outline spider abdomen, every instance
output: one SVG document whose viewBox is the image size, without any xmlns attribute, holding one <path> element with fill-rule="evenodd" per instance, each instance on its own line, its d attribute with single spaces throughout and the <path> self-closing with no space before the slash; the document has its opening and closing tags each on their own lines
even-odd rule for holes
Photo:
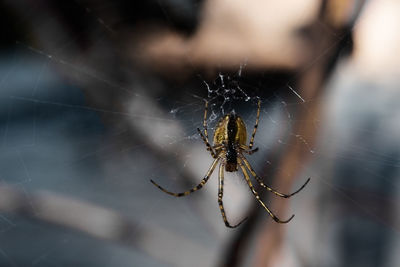
<svg viewBox="0 0 400 267">
<path fill-rule="evenodd" d="M 241 117 L 233 113 L 224 116 L 218 123 L 214 132 L 213 143 L 214 146 L 219 145 L 224 145 L 224 144 L 228 145 L 228 142 L 231 141 L 235 144 L 240 145 L 246 145 L 247 138 L 247 134 L 246 127 Z M 231 129 L 234 129 L 234 134 L 230 136 L 228 134 Z M 231 124 L 228 123 L 231 121 Z"/>
<path fill-rule="evenodd" d="M 225 149 L 225 158 L 226 162 L 225 169 L 228 172 L 234 172 L 238 170 L 237 157 L 238 149 L 241 145 L 245 145 L 247 140 L 247 136 L 246 127 L 242 119 L 233 112 L 223 117 L 219 122 L 214 133 L 214 145 L 221 145 L 221 149 Z"/>
</svg>

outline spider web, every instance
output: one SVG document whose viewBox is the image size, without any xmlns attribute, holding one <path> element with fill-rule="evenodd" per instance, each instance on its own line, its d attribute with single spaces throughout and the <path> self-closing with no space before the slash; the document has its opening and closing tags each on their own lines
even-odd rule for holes
<svg viewBox="0 0 400 267">
<path fill-rule="evenodd" d="M 257 100 L 262 102 L 260 121 L 254 144 L 260 151 L 248 158 L 257 172 L 261 172 L 267 166 L 273 170 L 279 165 L 270 157 L 275 151 L 283 151 L 294 145 L 291 137 L 295 137 L 309 151 L 312 163 L 299 175 L 299 185 L 308 177 L 312 177 L 312 184 L 292 202 L 298 225 L 289 227 L 290 235 L 299 254 L 317 259 L 316 266 L 323 266 L 323 260 L 334 264 L 335 236 L 341 227 L 361 224 L 363 233 L 372 232 L 366 238 L 368 242 L 376 241 L 380 244 L 399 243 L 398 228 L 388 214 L 393 213 L 398 222 L 398 208 L 395 201 L 398 190 L 399 149 L 395 137 L 399 132 L 395 122 L 398 118 L 396 83 L 389 85 L 384 94 L 379 95 L 373 90 L 380 85 L 370 85 L 366 92 L 358 81 L 349 81 L 344 73 L 338 72 L 329 86 L 332 92 L 317 99 L 304 99 L 299 90 L 290 84 L 292 77 L 268 80 L 271 74 L 263 73 L 256 79 L 247 72 L 245 61 L 234 73 L 222 72 L 210 79 L 195 74 L 190 84 L 141 78 L 134 72 L 135 81 L 121 82 L 102 68 L 97 69 L 81 63 L 69 53 L 63 41 L 58 50 L 50 52 L 28 43 L 17 40 L 12 51 L 3 53 L 0 67 L 1 109 L 1 156 L 0 184 L 18 189 L 35 215 L 39 216 L 44 209 L 31 194 L 46 191 L 104 207 L 122 214 L 138 225 L 151 229 L 141 236 L 138 232 L 134 249 L 110 242 L 100 241 L 76 231 L 5 212 L 0 214 L 0 239 L 8 241 L 0 243 L 0 266 L 63 266 L 72 263 L 78 266 L 189 266 L 193 261 L 202 260 L 202 266 L 211 266 L 216 263 L 223 247 L 232 234 L 222 223 L 217 204 L 217 169 L 202 191 L 181 199 L 172 198 L 152 186 L 148 179 L 153 179 L 171 191 L 183 191 L 197 184 L 213 162 L 196 130 L 202 126 L 205 99 L 210 103 L 207 122 L 210 139 L 219 117 L 233 110 L 242 117 L 250 134 L 256 118 Z M 254 199 L 240 174 L 226 174 L 224 201 L 229 221 L 238 221 L 245 216 Z M 309 140 L 294 131 L 298 110 L 307 110 L 312 101 L 320 101 L 329 114 L 320 121 L 303 121 L 314 125 L 322 133 L 316 146 L 311 146 Z M 87 16 L 95 16 L 97 22 L 92 29 L 113 32 L 113 28 L 86 7 Z M 99 105 L 96 96 L 122 94 L 122 98 L 109 98 L 118 103 L 107 108 Z M 347 249 L 352 252 L 362 242 L 355 231 L 345 236 L 355 244 Z M 77 85 L 100 88 L 97 93 L 86 92 Z M 319 240 L 324 240 L 331 245 L 315 247 Z M 354 99 L 361 99 L 362 104 L 354 107 Z M 385 202 L 389 211 L 378 211 Z M 84 213 L 73 218 L 78 221 L 84 218 Z M 319 239 L 318 235 L 333 225 L 330 229 Z M 297 233 L 296 229 L 304 229 L 304 234 Z M 329 212 L 320 209 L 334 210 Z"/>
<path fill-rule="evenodd" d="M 28 191 L 47 190 L 113 208 L 143 224 L 156 221 L 171 232 L 183 232 L 186 239 L 196 240 L 203 247 L 216 246 L 215 237 L 222 241 L 230 233 L 225 231 L 216 203 L 216 172 L 201 193 L 184 199 L 173 199 L 154 189 L 148 179 L 155 180 L 171 191 L 187 190 L 185 186 L 193 186 L 198 180 L 182 182 L 181 174 L 187 172 L 200 179 L 211 165 L 211 159 L 195 128 L 201 127 L 205 100 L 210 101 L 209 115 L 207 121 L 210 137 L 219 118 L 233 109 L 245 119 L 250 134 L 255 121 L 258 95 L 254 90 L 248 92 L 239 83 L 242 67 L 234 78 L 222 73 L 213 81 L 197 78 L 202 87 L 203 97 L 190 93 L 183 102 L 163 97 L 152 98 L 143 94 L 134 93 L 136 100 L 162 106 L 155 114 L 149 114 L 144 107 L 142 111 L 130 111 L 108 110 L 92 107 L 84 102 L 84 97 L 78 88 L 65 82 L 52 70 L 52 66 L 64 65 L 81 74 L 104 83 L 110 90 L 116 88 L 125 91 L 124 87 L 112 86 L 114 82 L 92 74 L 93 70 L 81 72 L 81 68 L 46 52 L 18 42 L 16 52 L 4 68 L 3 88 L 10 88 L 10 92 L 3 92 L 5 116 L 2 131 L 4 152 L 2 158 L 5 166 L 9 165 L 11 169 L 2 168 L 1 180 L 3 184 L 12 185 L 22 190 L 29 199 Z M 125 261 L 142 262 L 146 267 L 154 263 L 145 255 L 126 255 L 125 250 L 106 246 L 93 246 L 91 240 L 74 233 L 48 228 L 30 221 L 22 221 L 18 217 L 1 214 L 1 234 L 6 240 L 18 233 L 25 233 L 28 239 L 35 239 L 35 226 L 53 237 L 43 241 L 44 245 L 28 254 L 22 246 L 17 254 L 11 253 L 8 246 L 2 251 L 4 264 L 19 266 L 27 258 L 34 265 L 56 265 L 63 261 L 63 251 L 76 252 L 70 247 L 91 245 L 93 251 L 106 251 L 105 255 L 122 258 L 122 260 L 106 260 L 104 256 L 96 260 L 84 258 L 93 264 L 103 262 L 123 265 Z M 270 151 L 272 142 L 286 147 L 285 137 L 281 135 L 280 124 L 290 126 L 292 122 L 289 107 L 303 102 L 286 103 L 278 92 L 268 98 L 263 98 L 260 124 L 255 143 L 262 151 Z M 252 200 L 241 174 L 226 175 L 224 203 L 230 220 L 237 220 L 245 216 Z M 105 129 L 101 120 L 102 114 L 111 115 L 115 121 L 127 119 L 146 131 L 158 131 L 146 140 L 131 144 L 125 140 L 128 129 Z M 155 144 L 168 153 L 168 159 L 157 160 L 147 151 L 148 143 Z M 264 164 L 274 165 L 261 157 L 257 159 L 249 158 L 256 169 L 261 169 Z M 22 71 L 29 77 L 19 85 L 14 85 Z M 173 171 L 167 166 L 173 162 L 179 168 Z M 39 159 L 33 160 L 31 156 L 41 154 Z M 34 210 L 36 204 L 31 200 L 30 204 Z M 152 244 L 151 251 L 158 246 Z M 25 88 L 18 91 L 12 88 Z M 31 63 L 25 65 L 28 58 Z M 166 255 L 155 255 L 161 258 Z"/>
</svg>

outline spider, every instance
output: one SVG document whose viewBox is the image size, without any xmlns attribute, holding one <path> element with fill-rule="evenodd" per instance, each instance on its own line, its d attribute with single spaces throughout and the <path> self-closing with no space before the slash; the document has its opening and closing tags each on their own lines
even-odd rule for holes
<svg viewBox="0 0 400 267">
<path fill-rule="evenodd" d="M 233 111 L 221 118 L 218 123 L 214 132 L 213 142 L 213 146 L 210 145 L 209 140 L 206 120 L 207 122 L 208 101 L 205 101 L 205 106 L 203 122 L 204 133 L 197 127 L 198 132 L 214 160 L 203 179 L 198 185 L 187 191 L 180 193 L 175 193 L 168 191 L 152 180 L 150 180 L 154 185 L 167 194 L 177 197 L 186 196 L 200 189 L 206 184 L 217 165 L 220 161 L 219 170 L 219 177 L 218 200 L 219 208 L 226 227 L 233 228 L 237 227 L 247 219 L 247 217 L 234 226 L 228 222 L 224 208 L 223 201 L 224 168 L 226 172 L 237 172 L 239 166 L 252 193 L 257 200 L 273 219 L 278 223 L 288 223 L 294 217 L 294 213 L 288 220 L 280 220 L 264 203 L 255 189 L 250 179 L 249 172 L 262 187 L 280 197 L 284 198 L 288 198 L 296 194 L 302 190 L 310 180 L 310 178 L 297 190 L 290 194 L 284 194 L 279 192 L 264 184 L 262 180 L 256 173 L 248 161 L 244 156 L 243 153 L 250 155 L 258 151 L 258 148 L 253 149 L 254 140 L 259 121 L 261 102 L 259 99 L 258 105 L 256 121 L 248 147 L 246 144 L 247 134 L 245 124 L 241 117 Z"/>
</svg>

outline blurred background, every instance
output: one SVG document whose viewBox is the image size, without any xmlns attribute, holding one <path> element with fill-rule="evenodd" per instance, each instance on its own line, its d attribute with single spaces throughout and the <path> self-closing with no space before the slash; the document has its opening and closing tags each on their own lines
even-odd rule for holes
<svg viewBox="0 0 400 267">
<path fill-rule="evenodd" d="M 396 0 L 305 0 L 301 1 L 241 0 L 178 0 L 118 1 L 96 0 L 52 1 L 4 0 L 0 2 L 1 17 L 0 64 L 0 266 L 221 266 L 394 267 L 400 265 L 400 209 L 399 202 L 400 154 L 400 72 L 400 2 Z M 311 176 L 311 181 L 298 195 L 284 200 L 256 187 L 263 200 L 280 219 L 297 214 L 289 224 L 276 224 L 252 195 L 240 172 L 225 174 L 224 204 L 229 221 L 233 224 L 248 216 L 247 222 L 235 229 L 225 228 L 217 204 L 217 171 L 202 190 L 182 198 L 173 198 L 150 184 L 150 178 L 173 192 L 185 191 L 199 183 L 211 165 L 212 159 L 195 129 L 203 124 L 204 100 L 210 101 L 207 123 L 211 137 L 219 117 L 232 110 L 242 116 L 250 133 L 255 122 L 258 98 L 261 100 L 261 117 L 254 144 L 260 150 L 248 158 L 255 170 L 271 187 L 286 193 L 294 191 Z"/>
</svg>

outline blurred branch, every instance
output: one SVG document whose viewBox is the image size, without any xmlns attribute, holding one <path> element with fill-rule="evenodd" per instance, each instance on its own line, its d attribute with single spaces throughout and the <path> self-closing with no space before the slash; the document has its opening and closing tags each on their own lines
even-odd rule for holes
<svg viewBox="0 0 400 267">
<path fill-rule="evenodd" d="M 311 51 L 300 65 L 296 66 L 296 76 L 289 82 L 294 85 L 302 101 L 307 101 L 307 108 L 291 112 L 293 114 L 297 114 L 293 128 L 293 132 L 288 143 L 293 144 L 283 153 L 280 159 L 275 155 L 278 166 L 274 175 L 274 181 L 273 188 L 278 188 L 284 192 L 290 192 L 295 180 L 311 156 L 310 147 L 314 146 L 318 133 L 318 127 L 313 123 L 319 121 L 322 111 L 321 97 L 325 83 L 337 61 L 340 53 L 348 44 L 353 25 L 361 10 L 362 4 L 350 1 L 335 0 L 337 1 L 323 1 L 318 15 L 312 23 L 301 30 L 307 40 L 308 46 L 307 51 Z M 268 219 L 259 235 L 256 236 L 256 252 L 254 266 L 258 267 L 273 266 L 277 255 L 281 255 L 282 245 L 285 233 L 285 226 L 276 223 L 272 220 Z M 240 256 L 246 248 L 251 231 L 255 226 L 257 220 L 251 219 L 237 235 L 227 253 L 227 259 L 219 266 L 239 266 L 243 260 Z M 269 202 L 272 210 L 282 217 L 288 214 L 288 202 L 278 198 L 271 198 Z M 255 218 L 262 217 L 265 211 L 256 205 L 250 216 Z M 307 148 L 297 136 L 307 140 Z M 350 10 L 355 10 L 353 15 Z M 264 174 L 271 171 L 265 170 Z"/>
<path fill-rule="evenodd" d="M 143 225 L 112 210 L 76 199 L 44 191 L 33 193 L 26 193 L 11 186 L 0 185 L 0 212 L 11 213 L 20 216 L 36 220 L 42 223 L 52 224 L 77 231 L 92 237 L 121 244 L 125 246 L 136 248 L 167 264 L 177 266 L 176 263 L 183 267 L 191 265 L 192 261 L 199 261 L 204 262 L 207 267 L 211 264 L 212 254 L 207 248 L 188 239 L 178 234 L 149 223 Z M 170 250 L 179 250 L 183 256 L 178 262 Z"/>
<path fill-rule="evenodd" d="M 269 68 L 292 69 L 299 68 L 311 54 L 310 49 L 299 35 L 293 34 L 297 25 L 303 24 L 312 17 L 315 12 L 315 5 L 313 1 L 291 1 L 290 5 L 286 2 L 280 2 L 269 0 L 258 0 L 250 2 L 239 0 L 234 1 L 214 0 L 205 2 L 202 11 L 201 20 L 196 32 L 192 36 L 188 37 L 169 29 L 159 27 L 148 31 L 142 30 L 131 43 L 130 52 L 131 57 L 136 61 L 142 62 L 151 68 L 162 73 L 180 72 L 181 76 L 198 68 L 210 71 L 219 67 L 236 70 L 241 63 L 248 62 L 247 69 L 264 69 Z"/>
<path fill-rule="evenodd" d="M 141 233 L 137 224 L 110 210 L 74 199 L 69 197 L 58 195 L 44 191 L 34 194 L 27 195 L 13 187 L 1 185 L 0 190 L 0 211 L 14 214 L 65 227 L 71 228 L 97 238 L 105 239 L 132 245 L 138 242 L 140 239 L 139 233 Z"/>
<path fill-rule="evenodd" d="M 274 184 L 273 188 L 279 188 L 285 192 L 289 192 L 295 180 L 301 172 L 311 155 L 309 148 L 304 146 L 304 143 L 297 139 L 297 135 L 305 139 L 310 147 L 314 147 L 318 133 L 318 127 L 313 123 L 319 121 L 323 110 L 322 103 L 322 95 L 326 80 L 336 64 L 342 49 L 347 46 L 348 39 L 352 33 L 352 28 L 361 11 L 364 2 L 335 0 L 337 1 L 323 1 L 320 10 L 318 18 L 308 27 L 308 31 L 313 49 L 314 53 L 303 67 L 296 80 L 296 88 L 299 88 L 300 95 L 306 100 L 313 100 L 307 104 L 307 109 L 300 110 L 293 131 L 295 134 L 289 142 L 294 145 L 289 146 L 280 162 L 275 175 Z M 254 266 L 258 267 L 273 266 L 277 259 L 277 255 L 281 255 L 282 245 L 286 228 L 269 220 L 266 224 L 257 241 L 258 242 L 255 262 Z M 270 201 L 273 210 L 278 211 L 279 214 L 288 214 L 289 203 L 275 198 Z M 355 10 L 355 13 L 351 14 L 350 10 Z"/>
</svg>

